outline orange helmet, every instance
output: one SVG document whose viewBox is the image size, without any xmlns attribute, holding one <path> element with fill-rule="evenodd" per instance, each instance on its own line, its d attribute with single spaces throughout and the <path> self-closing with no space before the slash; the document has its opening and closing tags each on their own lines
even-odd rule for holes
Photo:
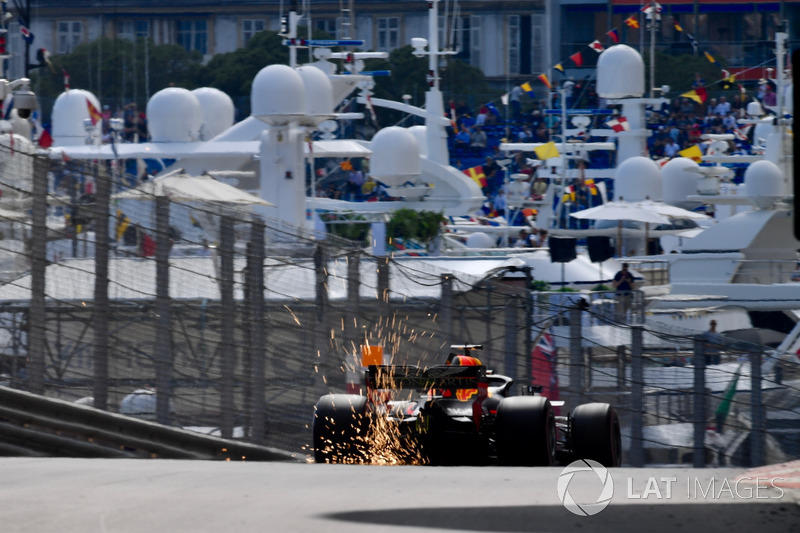
<svg viewBox="0 0 800 533">
<path fill-rule="evenodd" d="M 482 364 L 478 358 L 470 356 L 460 355 L 456 355 L 452 360 L 450 364 L 456 366 L 481 366 Z"/>
</svg>

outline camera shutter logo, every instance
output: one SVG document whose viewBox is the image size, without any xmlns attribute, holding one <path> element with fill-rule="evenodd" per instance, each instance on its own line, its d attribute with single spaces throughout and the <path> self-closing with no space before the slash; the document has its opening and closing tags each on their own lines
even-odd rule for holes
<svg viewBox="0 0 800 533">
<path fill-rule="evenodd" d="M 613 496 L 614 489 L 613 480 L 607 469 L 598 462 L 587 459 L 583 459 L 572 462 L 561 472 L 557 484 L 558 497 L 567 510 L 579 516 L 591 516 L 599 513 L 608 506 Z M 594 503 L 577 503 L 570 494 L 568 488 L 577 472 L 592 472 L 597 476 L 602 484 L 602 490 Z"/>
</svg>

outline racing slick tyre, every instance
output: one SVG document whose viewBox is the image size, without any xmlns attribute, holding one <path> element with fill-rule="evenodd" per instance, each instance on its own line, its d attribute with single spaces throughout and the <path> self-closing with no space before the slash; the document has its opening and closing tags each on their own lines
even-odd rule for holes
<svg viewBox="0 0 800 533">
<path fill-rule="evenodd" d="M 369 417 L 367 410 L 367 398 L 363 396 L 340 394 L 328 394 L 320 398 L 315 407 L 315 412 L 312 425 L 313 429 L 314 454 L 316 463 L 361 463 L 367 460 Z"/>
<path fill-rule="evenodd" d="M 554 412 L 549 400 L 542 396 L 521 396 L 507 398 L 501 401 L 497 410 L 495 426 L 496 432 L 496 449 L 498 463 L 502 465 L 525 466 L 549 466 L 553 464 L 556 450 L 556 433 Z"/>
<path fill-rule="evenodd" d="M 574 459 L 592 459 L 607 467 L 618 467 L 621 463 L 621 439 L 619 419 L 613 407 L 606 403 L 590 403 L 577 406 L 572 413 L 570 439 Z"/>
</svg>

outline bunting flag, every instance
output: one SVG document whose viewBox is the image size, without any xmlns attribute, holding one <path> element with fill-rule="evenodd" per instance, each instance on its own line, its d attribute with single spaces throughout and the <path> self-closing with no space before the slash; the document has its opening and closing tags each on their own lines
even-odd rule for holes
<svg viewBox="0 0 800 533">
<path fill-rule="evenodd" d="M 723 69 L 722 74 L 723 72 L 723 79 L 717 82 L 723 90 L 728 90 L 732 88 L 736 83 L 736 74 L 731 75 L 728 71 Z"/>
<path fill-rule="evenodd" d="M 541 145 L 534 148 L 534 151 L 538 159 L 543 160 L 561 156 L 554 142 L 551 141 L 542 145 Z"/>
<path fill-rule="evenodd" d="M 693 53 L 697 54 L 699 45 L 695 38 L 690 34 L 686 33 L 687 37 L 690 41 L 691 45 L 693 49 Z"/>
<path fill-rule="evenodd" d="M 606 32 L 606 34 L 615 44 L 620 42 L 620 38 L 616 28 Z"/>
<path fill-rule="evenodd" d="M 490 102 L 486 104 L 486 106 L 492 114 L 496 115 L 494 116 L 500 117 L 500 113 L 498 109 L 494 103 Z"/>
<path fill-rule="evenodd" d="M 704 55 L 707 60 L 712 63 L 716 63 L 716 61 L 714 57 L 707 51 L 704 51 Z"/>
<path fill-rule="evenodd" d="M 624 116 L 620 116 L 620 117 L 609 120 L 606 124 L 615 132 L 630 131 L 630 125 L 627 120 Z"/>
<path fill-rule="evenodd" d="M 592 49 L 598 53 L 603 53 L 604 49 L 603 45 L 597 40 L 596 40 L 591 43 L 588 46 Z"/>
<path fill-rule="evenodd" d="M 190 222 L 194 228 L 195 227 L 198 228 L 202 228 L 202 226 L 200 222 L 195 218 L 193 214 L 190 213 Z"/>
<path fill-rule="evenodd" d="M 675 30 L 679 32 L 683 32 L 683 29 L 677 20 L 673 20 L 673 25 Z"/>
<path fill-rule="evenodd" d="M 453 101 L 450 101 L 450 114 L 451 126 L 456 134 L 457 132 L 458 134 L 457 117 L 457 116 L 455 104 Z"/>
<path fill-rule="evenodd" d="M 23 21 L 21 17 L 18 20 L 19 30 L 25 42 L 30 46 L 34 41 L 34 35 Z"/>
<path fill-rule="evenodd" d="M 698 163 L 702 162 L 702 151 L 698 145 L 692 145 L 690 147 L 680 151 L 677 153 L 682 157 L 688 158 Z"/>
<path fill-rule="evenodd" d="M 553 67 L 554 69 L 559 71 L 562 73 L 564 73 L 564 68 L 562 64 L 560 63 L 559 63 Z"/>
<path fill-rule="evenodd" d="M 736 138 L 741 141 L 749 142 L 749 138 L 748 135 L 750 131 L 753 126 L 752 124 L 739 128 L 734 128 L 733 133 Z"/>
<path fill-rule="evenodd" d="M 631 15 L 631 16 L 627 18 L 624 22 L 629 27 L 634 29 L 638 29 L 640 26 L 639 22 L 635 15 Z"/>
<path fill-rule="evenodd" d="M 501 102 L 504 106 L 508 106 L 509 104 L 509 93 L 505 93 L 505 94 L 501 96 Z"/>
<path fill-rule="evenodd" d="M 49 148 L 53 145 L 53 140 L 50 132 L 45 128 L 40 135 L 38 141 L 38 143 L 41 148 Z"/>
<path fill-rule="evenodd" d="M 487 187 L 487 183 L 486 176 L 483 170 L 483 166 L 477 166 L 461 171 L 466 175 L 482 188 Z"/>
<path fill-rule="evenodd" d="M 69 91 L 70 89 L 70 76 L 66 69 L 62 68 L 63 79 L 64 85 L 64 91 Z"/>
<path fill-rule="evenodd" d="M 95 126 L 98 122 L 102 121 L 102 115 L 98 110 L 91 102 L 88 98 L 86 99 L 89 117 L 93 126 Z"/>
<path fill-rule="evenodd" d="M 680 96 L 689 98 L 700 104 L 705 103 L 707 99 L 707 94 L 706 89 L 702 87 L 698 87 L 687 92 L 681 94 Z"/>
<path fill-rule="evenodd" d="M 576 198 L 575 192 L 575 188 L 572 186 L 566 186 L 564 190 L 561 200 L 562 204 L 570 201 L 574 202 Z"/>
<path fill-rule="evenodd" d="M 535 94 L 532 87 L 529 82 L 525 82 L 520 86 L 531 98 L 535 97 Z"/>
<path fill-rule="evenodd" d="M 348 159 L 340 163 L 340 168 L 345 171 L 352 171 L 354 167 L 353 168 L 352 162 Z"/>
<path fill-rule="evenodd" d="M 371 95 L 367 93 L 366 100 L 366 105 L 370 114 L 373 124 L 378 125 L 377 117 L 374 106 L 372 102 Z"/>
<path fill-rule="evenodd" d="M 548 89 L 552 90 L 552 85 L 548 78 L 546 74 L 543 73 L 538 76 L 538 78 Z"/>
<path fill-rule="evenodd" d="M 592 178 L 589 178 L 584 181 L 585 185 L 589 188 L 591 195 L 594 196 L 598 195 L 599 192 L 596 184 Z"/>
<path fill-rule="evenodd" d="M 570 59 L 574 62 L 577 67 L 581 67 L 583 65 L 583 61 L 582 56 L 580 51 L 577 52 L 570 56 Z"/>
<path fill-rule="evenodd" d="M 115 232 L 115 237 L 116 242 L 121 242 L 123 236 L 128 228 L 130 224 L 130 219 L 118 208 L 116 212 L 117 218 L 117 222 Z"/>
</svg>

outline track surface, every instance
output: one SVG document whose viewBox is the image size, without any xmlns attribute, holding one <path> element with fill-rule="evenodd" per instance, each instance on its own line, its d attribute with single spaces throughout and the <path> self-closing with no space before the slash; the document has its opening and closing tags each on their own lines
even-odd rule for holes
<svg viewBox="0 0 800 533">
<path fill-rule="evenodd" d="M 556 486 L 562 468 L 436 467 L 393 467 L 307 464 L 301 463 L 245 463 L 168 460 L 0 458 L 0 528 L 3 532 L 68 533 L 118 532 L 266 532 L 313 531 L 317 532 L 492 531 L 675 532 L 800 531 L 800 510 L 796 491 L 761 488 L 756 498 L 755 484 L 736 483 L 737 477 L 748 474 L 740 469 L 611 469 L 615 495 L 606 509 L 593 516 L 575 516 L 560 503 Z M 578 502 L 595 500 L 603 486 L 592 472 L 581 472 L 569 485 L 569 492 Z M 670 485 L 670 498 L 666 498 L 666 484 Z M 675 482 L 660 481 L 674 476 Z"/>
</svg>

